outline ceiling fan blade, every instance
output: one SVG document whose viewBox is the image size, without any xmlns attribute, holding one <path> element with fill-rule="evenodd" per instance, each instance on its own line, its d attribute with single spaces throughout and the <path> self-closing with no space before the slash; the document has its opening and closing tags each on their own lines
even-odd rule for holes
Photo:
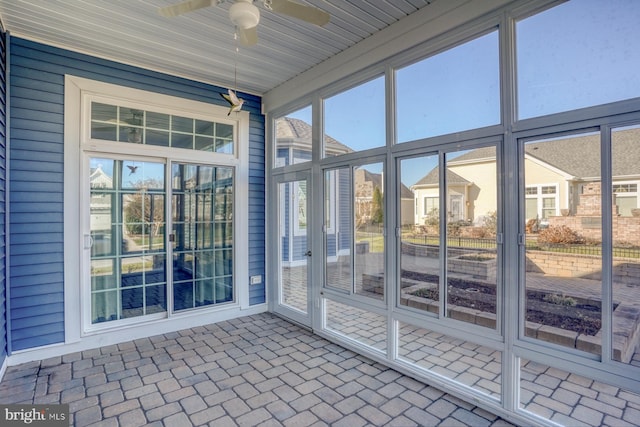
<svg viewBox="0 0 640 427">
<path fill-rule="evenodd" d="M 322 26 L 328 23 L 330 19 L 330 15 L 326 12 L 316 7 L 304 5 L 290 0 L 271 0 L 270 4 L 273 11 L 282 14 L 292 17 L 320 26 Z"/>
<path fill-rule="evenodd" d="M 181 3 L 161 8 L 158 11 L 159 14 L 166 17 L 173 17 L 189 12 L 202 8 L 208 7 L 212 5 L 212 0 L 188 0 Z"/>
<path fill-rule="evenodd" d="M 255 26 L 247 29 L 243 29 L 238 27 L 238 31 L 241 44 L 245 46 L 252 46 L 258 43 L 257 26 Z"/>
</svg>

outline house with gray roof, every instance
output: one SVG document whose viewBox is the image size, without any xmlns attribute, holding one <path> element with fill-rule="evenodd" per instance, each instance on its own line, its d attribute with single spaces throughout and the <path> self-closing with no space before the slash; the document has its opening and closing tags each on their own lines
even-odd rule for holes
<svg viewBox="0 0 640 427">
<path fill-rule="evenodd" d="M 593 183 L 600 183 L 602 162 L 599 133 L 587 133 L 583 135 L 540 140 L 523 144 L 525 171 L 525 219 L 547 222 L 549 217 L 564 215 L 585 214 L 586 210 L 578 208 L 584 203 L 587 185 L 591 194 L 594 190 Z M 497 209 L 496 147 L 484 147 L 447 159 L 446 183 L 447 187 L 447 207 L 448 221 L 464 220 L 479 224 L 485 216 Z M 611 144 L 612 188 L 616 209 L 614 216 L 632 216 L 632 210 L 640 207 L 638 188 L 640 183 L 637 166 L 640 162 L 640 131 L 635 128 L 616 132 Z M 430 213 L 439 206 L 439 168 L 435 167 L 411 187 L 416 200 L 415 224 L 423 224 Z M 587 210 L 593 215 L 601 216 L 599 204 Z M 596 199 L 601 196 L 599 190 Z"/>
</svg>

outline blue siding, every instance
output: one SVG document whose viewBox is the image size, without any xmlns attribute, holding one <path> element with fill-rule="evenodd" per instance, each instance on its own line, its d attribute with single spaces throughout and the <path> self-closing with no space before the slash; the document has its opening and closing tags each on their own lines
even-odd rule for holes
<svg viewBox="0 0 640 427">
<path fill-rule="evenodd" d="M 10 38 L 10 70 L 11 74 L 10 109 L 11 124 L 10 165 L 10 273 L 11 341 L 12 349 L 17 350 L 56 343 L 64 341 L 63 248 L 63 171 L 64 75 L 68 74 L 109 83 L 225 106 L 225 102 L 220 95 L 226 89 L 113 62 L 17 38 Z M 265 275 L 264 248 L 265 165 L 264 160 L 264 117 L 260 114 L 261 98 L 243 92 L 244 110 L 250 112 L 249 217 L 249 275 Z M 250 303 L 255 304 L 265 302 L 264 286 L 251 286 Z M 239 281 L 246 284 L 248 277 Z"/>
<path fill-rule="evenodd" d="M 6 66 L 7 53 L 6 44 L 6 34 L 3 30 L 0 34 L 0 365 L 4 364 L 8 352 L 6 295 L 6 215 L 6 190 L 7 186 L 6 173 L 6 116 L 6 91 L 7 87 L 6 83 L 7 79 Z"/>
</svg>

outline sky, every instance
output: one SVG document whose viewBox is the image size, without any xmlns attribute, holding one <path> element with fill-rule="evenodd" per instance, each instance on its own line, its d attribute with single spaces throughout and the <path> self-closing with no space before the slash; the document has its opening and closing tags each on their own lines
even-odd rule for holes
<svg viewBox="0 0 640 427">
<path fill-rule="evenodd" d="M 519 118 L 523 119 L 607 103 L 640 96 L 640 0 L 573 0 L 516 22 L 517 109 Z M 396 71 L 397 139 L 400 143 L 500 123 L 500 96 L 498 32 L 494 31 Z M 357 151 L 385 145 L 384 80 L 382 76 L 325 100 L 325 133 Z M 434 165 L 417 160 L 405 163 L 401 181 L 408 186 L 429 172 Z M 311 106 L 288 115 L 311 123 Z"/>
</svg>

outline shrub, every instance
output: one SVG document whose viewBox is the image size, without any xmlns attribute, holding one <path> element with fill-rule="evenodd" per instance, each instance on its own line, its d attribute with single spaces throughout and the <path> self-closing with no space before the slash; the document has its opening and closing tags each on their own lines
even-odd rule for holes
<svg viewBox="0 0 640 427">
<path fill-rule="evenodd" d="M 555 294 L 548 294 L 543 297 L 543 301 L 553 304 L 564 306 L 571 306 L 571 307 L 576 305 L 576 300 L 568 296 Z"/>
<path fill-rule="evenodd" d="M 585 239 L 572 229 L 564 225 L 559 226 L 550 226 L 547 228 L 540 231 L 538 235 L 538 243 L 543 244 L 575 244 L 584 243 Z"/>
</svg>

